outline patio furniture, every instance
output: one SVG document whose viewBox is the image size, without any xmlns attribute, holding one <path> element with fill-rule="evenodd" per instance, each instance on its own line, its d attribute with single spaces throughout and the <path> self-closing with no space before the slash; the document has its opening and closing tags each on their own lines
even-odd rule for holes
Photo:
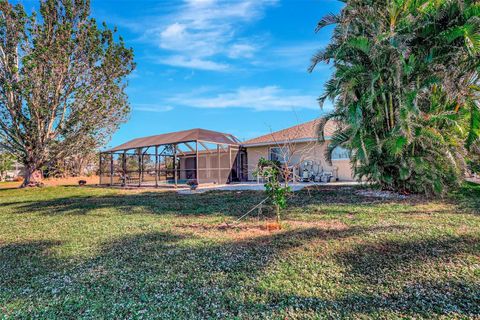
<svg viewBox="0 0 480 320">
<path fill-rule="evenodd" d="M 322 177 L 323 169 L 320 163 L 316 161 L 314 161 L 308 160 L 303 163 L 302 180 L 304 182 L 320 182 L 322 181 Z"/>
<path fill-rule="evenodd" d="M 302 177 L 300 177 L 300 169 L 299 165 L 295 165 L 297 166 L 293 166 L 292 173 L 292 177 L 291 181 L 296 182 L 300 182 L 302 179 Z"/>
<path fill-rule="evenodd" d="M 315 162 L 313 166 L 313 172 L 311 181 L 316 182 L 321 182 L 321 175 L 323 171 L 323 169 L 320 163 L 316 162 Z"/>
<path fill-rule="evenodd" d="M 313 172 L 313 161 L 307 160 L 308 161 L 304 161 L 303 166 L 302 176 L 302 180 L 303 182 L 307 182 L 311 181 L 312 176 Z"/>
<path fill-rule="evenodd" d="M 282 168 L 283 172 L 282 173 L 281 178 L 285 178 L 289 181 L 288 182 L 294 181 L 295 177 L 295 170 L 296 170 L 295 166 L 285 166 L 285 164 Z M 288 176 L 287 174 L 288 172 Z"/>
<path fill-rule="evenodd" d="M 331 182 L 331 180 L 333 177 L 333 173 L 331 172 L 323 172 L 321 176 L 321 177 L 320 181 L 323 182 Z"/>
<path fill-rule="evenodd" d="M 306 169 L 304 169 L 302 175 L 302 182 L 307 182 L 309 181 L 311 176 L 309 171 Z"/>
</svg>

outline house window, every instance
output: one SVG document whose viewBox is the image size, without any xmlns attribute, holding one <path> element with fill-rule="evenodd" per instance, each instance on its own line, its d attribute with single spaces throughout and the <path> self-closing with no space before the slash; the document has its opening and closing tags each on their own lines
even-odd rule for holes
<svg viewBox="0 0 480 320">
<path fill-rule="evenodd" d="M 287 149 L 279 147 L 271 147 L 269 150 L 269 159 L 273 161 L 277 161 L 281 163 L 283 163 L 288 162 L 289 158 L 289 153 Z"/>
<path fill-rule="evenodd" d="M 347 149 L 340 147 L 336 147 L 332 152 L 332 160 L 346 160 L 350 159 L 350 151 Z"/>
</svg>

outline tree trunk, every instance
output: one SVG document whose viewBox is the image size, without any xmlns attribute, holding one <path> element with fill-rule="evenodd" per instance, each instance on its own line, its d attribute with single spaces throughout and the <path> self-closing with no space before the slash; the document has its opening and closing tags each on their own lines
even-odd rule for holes
<svg viewBox="0 0 480 320">
<path fill-rule="evenodd" d="M 24 172 L 23 174 L 24 180 L 21 186 L 22 188 L 27 187 L 38 187 L 43 186 L 43 175 L 41 171 L 37 169 L 37 166 L 33 165 L 30 164 L 25 166 Z"/>
<path fill-rule="evenodd" d="M 83 176 L 84 172 L 83 173 L 84 169 L 84 161 L 83 159 L 79 159 L 77 163 L 77 167 L 76 169 L 77 173 L 76 171 L 77 176 Z"/>
<path fill-rule="evenodd" d="M 275 205 L 276 213 L 276 221 L 279 226 L 280 224 L 280 207 L 279 205 Z"/>
<path fill-rule="evenodd" d="M 389 93 L 389 111 L 390 125 L 391 131 L 394 128 L 395 124 L 395 118 L 393 104 L 393 98 L 392 93 Z"/>
</svg>

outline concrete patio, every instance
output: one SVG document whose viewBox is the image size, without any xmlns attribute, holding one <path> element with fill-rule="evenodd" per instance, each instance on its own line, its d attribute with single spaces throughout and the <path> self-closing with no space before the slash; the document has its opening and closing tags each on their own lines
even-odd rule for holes
<svg viewBox="0 0 480 320">
<path fill-rule="evenodd" d="M 205 192 L 210 191 L 264 191 L 265 189 L 263 183 L 249 182 L 244 182 L 240 183 L 236 183 L 219 185 L 208 185 L 200 186 L 195 190 L 193 191 L 188 188 L 180 188 L 176 189 L 178 194 L 196 194 Z M 299 191 L 307 187 L 318 186 L 352 186 L 359 185 L 358 182 L 347 181 L 349 182 L 332 182 L 328 183 L 324 182 L 320 182 L 290 183 L 289 185 L 294 192 Z"/>
</svg>

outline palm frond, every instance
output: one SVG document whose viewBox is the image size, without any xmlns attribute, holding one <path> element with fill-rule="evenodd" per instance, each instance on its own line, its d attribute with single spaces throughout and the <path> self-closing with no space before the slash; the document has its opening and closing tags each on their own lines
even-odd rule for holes
<svg viewBox="0 0 480 320">
<path fill-rule="evenodd" d="M 468 136 L 466 140 L 466 146 L 469 150 L 475 144 L 480 142 L 480 110 L 479 106 L 473 103 L 471 105 L 470 126 Z"/>
<path fill-rule="evenodd" d="M 358 37 L 350 38 L 347 42 L 349 46 L 362 52 L 368 55 L 370 51 L 371 46 L 370 42 L 368 38 L 364 36 L 360 36 Z"/>
<path fill-rule="evenodd" d="M 309 73 L 313 72 L 313 71 L 318 64 L 322 62 L 327 62 L 328 64 L 329 57 L 327 57 L 326 52 L 326 50 L 319 50 L 312 56 L 310 65 L 308 69 L 307 69 Z"/>
<path fill-rule="evenodd" d="M 325 15 L 317 24 L 315 31 L 316 32 L 320 31 L 321 29 L 327 26 L 335 24 L 340 22 L 340 17 L 337 15 L 333 13 L 328 13 L 330 14 Z"/>
<path fill-rule="evenodd" d="M 349 137 L 348 128 L 344 128 L 336 131 L 332 136 L 329 144 L 326 149 L 325 154 L 324 153 L 327 162 L 331 165 L 332 163 L 332 154 L 335 148 L 340 147 L 340 146 L 344 147 L 347 142 L 349 141 Z"/>
<path fill-rule="evenodd" d="M 390 138 L 385 141 L 385 146 L 389 154 L 395 157 L 399 156 L 402 152 L 404 147 L 406 146 L 408 142 L 406 137 L 399 135 L 401 136 L 394 136 Z"/>
<path fill-rule="evenodd" d="M 324 132 L 325 126 L 327 122 L 333 119 L 337 119 L 337 118 L 341 117 L 341 115 L 335 112 L 333 112 L 326 115 L 319 119 L 319 123 L 317 127 L 317 135 L 319 142 L 324 142 L 325 140 Z"/>
<path fill-rule="evenodd" d="M 480 100 L 478 92 L 478 59 L 480 52 L 480 4 L 474 0 L 390 0 L 387 5 L 379 0 L 350 0 L 338 16 L 329 15 L 320 21 L 317 31 L 328 25 L 335 24 L 331 44 L 312 58 L 311 72 L 319 62 L 332 60 L 335 70 L 330 80 L 326 82 L 320 102 L 329 99 L 334 102 L 335 118 L 343 123 L 343 128 L 336 131 L 326 151 L 329 160 L 333 149 L 339 146 L 347 147 L 352 153 L 352 163 L 355 174 L 388 189 L 428 193 L 443 192 L 450 187 L 457 185 L 462 176 L 462 164 L 466 155 L 466 145 L 480 145 L 480 109 L 469 108 Z M 325 137 L 319 133 L 320 140 L 324 141 Z"/>
<path fill-rule="evenodd" d="M 446 39 L 448 43 L 452 43 L 458 39 L 463 38 L 466 46 L 471 53 L 474 54 L 480 51 L 480 34 L 479 27 L 477 24 L 467 23 L 465 25 L 457 26 L 453 27 L 446 31 L 441 35 Z"/>
<path fill-rule="evenodd" d="M 473 17 L 479 17 L 480 15 L 480 3 L 473 3 L 465 10 L 463 16 L 464 14 L 465 19 L 467 19 L 467 20 Z"/>
</svg>

